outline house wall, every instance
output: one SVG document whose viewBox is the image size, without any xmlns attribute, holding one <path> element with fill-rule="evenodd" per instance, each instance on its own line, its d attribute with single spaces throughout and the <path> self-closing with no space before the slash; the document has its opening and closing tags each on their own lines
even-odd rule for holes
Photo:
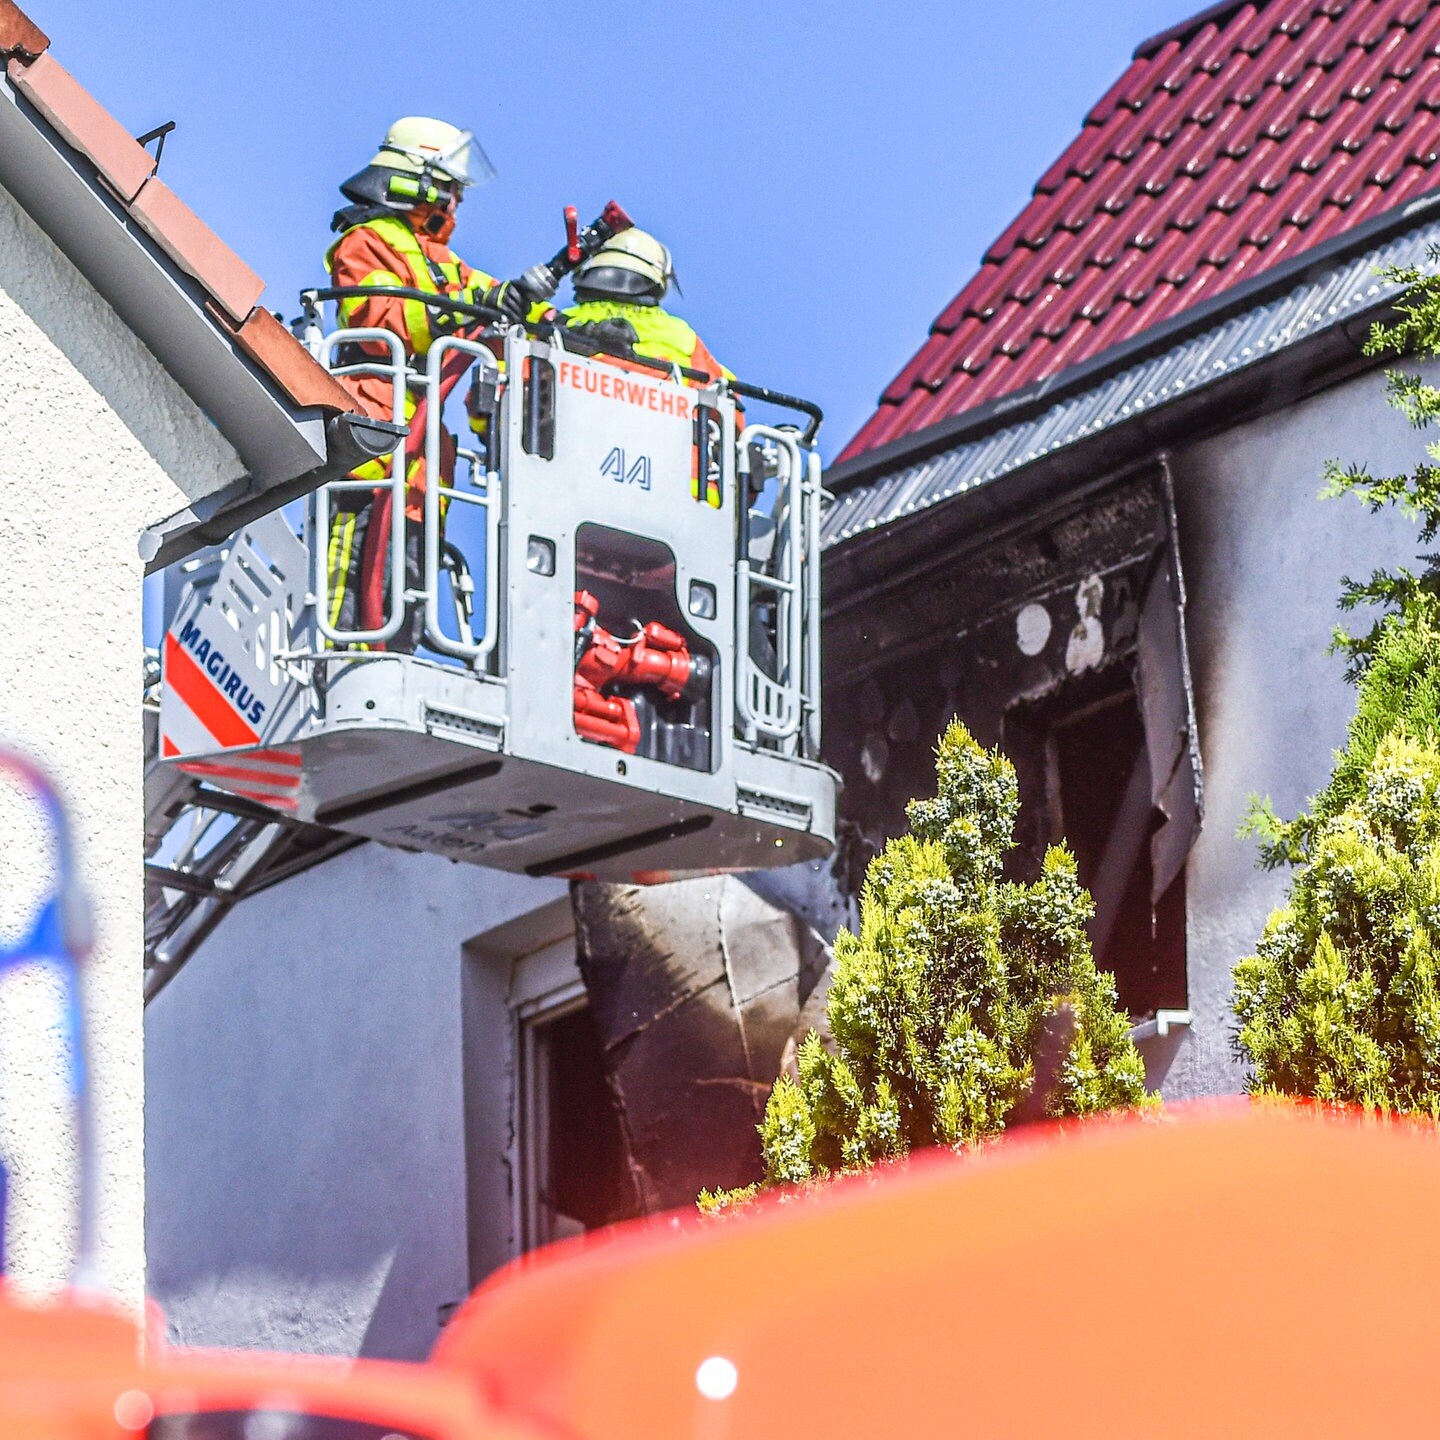
<svg viewBox="0 0 1440 1440">
<path fill-rule="evenodd" d="M 99 946 L 86 974 L 97 1117 L 101 1280 L 137 1304 L 144 1285 L 141 1017 L 142 915 L 142 739 L 140 722 L 141 564 L 137 543 L 141 530 L 243 472 L 238 457 L 156 361 L 7 192 L 0 188 L 0 351 L 6 367 L 0 395 L 0 674 L 0 738 L 46 764 L 69 802 L 81 869 L 94 901 Z M 12 1273 L 21 1284 L 46 1288 L 63 1282 L 70 1268 L 75 1186 L 72 1140 L 56 1056 L 55 992 L 44 975 L 15 973 L 0 986 L 0 1150 L 13 1176 L 8 1235 Z M 12 793 L 0 801 L 5 877 L 3 937 L 13 939 L 48 888 L 51 861 L 35 818 Z"/>
<path fill-rule="evenodd" d="M 1237 959 L 1252 952 L 1270 910 L 1283 900 L 1288 874 L 1257 869 L 1255 844 L 1236 836 L 1250 793 L 1268 794 L 1281 814 L 1292 815 L 1325 781 L 1355 704 L 1340 657 L 1325 654 L 1342 576 L 1366 576 L 1377 566 L 1411 562 L 1417 549 L 1415 526 L 1394 513 L 1369 514 L 1353 499 L 1317 500 L 1325 460 L 1364 461 L 1377 475 L 1411 468 L 1423 458 L 1425 438 L 1385 404 L 1383 376 L 1377 371 L 1179 452 L 1173 462 L 1179 533 L 1189 598 L 1188 630 L 1205 775 L 1205 820 L 1187 867 L 1189 1000 L 1194 1027 L 1146 1047 L 1154 1079 L 1163 1076 L 1165 1093 L 1174 1098 L 1238 1090 L 1245 1071 L 1231 1052 L 1230 972 Z"/>
<path fill-rule="evenodd" d="M 506 951 L 469 943 L 558 899 L 568 912 L 567 886 L 367 845 L 242 902 L 146 1012 L 147 1233 L 151 1292 L 165 1309 L 173 1338 L 186 1343 L 420 1358 L 435 1341 L 438 1307 L 462 1299 L 470 1288 L 467 1242 L 479 1273 L 510 1257 L 512 1216 L 509 1166 L 511 1065 Z M 467 1237 L 467 1193 L 475 1233 Z"/>
</svg>

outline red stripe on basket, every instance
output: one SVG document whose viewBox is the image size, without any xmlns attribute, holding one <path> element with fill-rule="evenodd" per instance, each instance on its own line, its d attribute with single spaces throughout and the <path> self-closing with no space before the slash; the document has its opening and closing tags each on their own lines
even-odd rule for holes
<svg viewBox="0 0 1440 1440">
<path fill-rule="evenodd" d="M 223 748 L 233 748 L 256 744 L 260 737 L 239 715 L 209 677 L 180 645 L 172 634 L 167 634 L 165 646 L 165 683 Z"/>
</svg>

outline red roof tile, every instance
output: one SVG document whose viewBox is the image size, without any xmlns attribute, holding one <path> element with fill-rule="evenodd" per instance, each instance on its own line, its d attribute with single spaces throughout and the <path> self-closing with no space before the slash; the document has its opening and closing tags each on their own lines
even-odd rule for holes
<svg viewBox="0 0 1440 1440">
<path fill-rule="evenodd" d="M 15 86 L 36 108 L 70 146 L 85 150 L 105 181 L 124 204 L 130 204 L 154 172 L 155 160 L 50 54 L 46 52 L 28 63 L 14 57 L 7 62 L 7 74 Z"/>
<path fill-rule="evenodd" d="M 8 56 L 15 55 L 30 59 L 36 58 L 47 49 L 49 42 L 47 37 L 12 0 L 0 0 L 0 55 Z"/>
<path fill-rule="evenodd" d="M 261 278 L 155 175 L 156 161 L 48 52 L 48 39 L 12 0 L 0 0 L 0 55 L 8 79 L 66 144 L 83 156 L 139 226 L 178 268 L 198 282 L 210 299 L 206 309 L 210 319 L 232 337 L 293 403 L 355 413 L 363 408 L 259 303 L 265 286 Z"/>
<path fill-rule="evenodd" d="M 241 258 L 196 216 L 164 182 L 155 177 L 146 182 L 129 208 L 132 215 L 163 251 L 183 270 L 198 280 L 234 322 L 243 323 L 257 306 L 264 290 L 264 282 Z"/>
<path fill-rule="evenodd" d="M 1083 362 L 1440 184 L 1440 5 L 1424 0 L 1255 0 L 1212 8 L 1139 48 L 1131 64 L 1091 111 L 1079 135 L 1042 177 L 1031 201 L 987 251 L 979 271 L 938 317 L 924 346 L 885 389 L 878 409 L 841 454 L 846 460 Z"/>
</svg>

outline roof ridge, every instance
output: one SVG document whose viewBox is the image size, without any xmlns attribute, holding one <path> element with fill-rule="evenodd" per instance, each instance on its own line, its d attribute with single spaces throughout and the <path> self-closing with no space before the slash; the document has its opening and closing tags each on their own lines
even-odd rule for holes
<svg viewBox="0 0 1440 1440">
<path fill-rule="evenodd" d="M 1136 47 L 1132 54 L 1132 62 L 1150 58 L 1172 40 L 1186 40 L 1206 24 L 1225 18 L 1253 3 L 1258 11 L 1263 10 L 1271 0 L 1221 0 L 1206 7 L 1188 18 L 1153 35 Z"/>
</svg>

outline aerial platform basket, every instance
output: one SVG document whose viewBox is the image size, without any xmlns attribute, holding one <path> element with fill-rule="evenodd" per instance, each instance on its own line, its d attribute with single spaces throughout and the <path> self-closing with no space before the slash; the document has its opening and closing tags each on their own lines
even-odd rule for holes
<svg viewBox="0 0 1440 1440">
<path fill-rule="evenodd" d="M 585 352 L 562 336 L 535 336 L 516 326 L 495 348 L 451 335 L 435 342 L 421 371 L 409 369 L 398 340 L 384 330 L 314 331 L 312 349 L 334 373 L 385 375 L 392 383 L 393 423 L 401 427 L 406 396 L 434 397 L 421 422 L 429 477 L 423 522 L 406 524 L 403 464 L 386 480 L 338 481 L 313 496 L 303 541 L 277 513 L 234 536 L 220 565 L 197 564 L 164 637 L 159 759 L 216 788 L 289 817 L 398 846 L 527 874 L 646 882 L 712 870 L 780 865 L 825 855 L 833 848 L 837 776 L 819 761 L 819 465 L 811 430 L 745 423 L 739 382 L 704 384 L 669 367 Z M 342 618 L 328 565 L 342 516 L 359 506 L 389 535 L 367 611 Z M 468 360 L 474 369 L 467 408 L 479 436 L 446 460 L 442 379 Z M 427 655 L 394 648 L 418 608 Z"/>
</svg>

